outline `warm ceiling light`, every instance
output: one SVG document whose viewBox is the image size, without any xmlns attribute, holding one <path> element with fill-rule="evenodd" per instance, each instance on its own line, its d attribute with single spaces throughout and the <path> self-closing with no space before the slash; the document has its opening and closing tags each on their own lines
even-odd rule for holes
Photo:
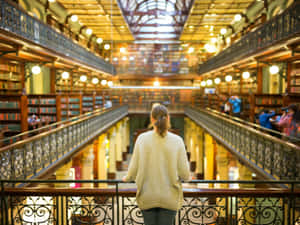
<svg viewBox="0 0 300 225">
<path fill-rule="evenodd" d="M 200 85 L 203 87 L 206 86 L 206 82 L 205 81 L 201 81 Z"/>
<path fill-rule="evenodd" d="M 236 22 L 241 21 L 242 17 L 241 14 L 236 14 L 234 17 L 234 19 Z"/>
<path fill-rule="evenodd" d="M 248 79 L 250 77 L 250 73 L 247 71 L 246 71 L 242 73 L 242 78 L 244 79 Z"/>
<path fill-rule="evenodd" d="M 188 49 L 188 53 L 193 53 L 194 51 L 194 47 L 191 47 Z"/>
<path fill-rule="evenodd" d="M 86 31 L 87 36 L 88 35 L 91 35 L 93 33 L 92 29 L 88 28 Z"/>
<path fill-rule="evenodd" d="M 117 62 L 115 61 L 118 61 L 118 59 L 119 58 L 115 57 L 114 56 L 113 61 Z"/>
<path fill-rule="evenodd" d="M 122 58 L 123 61 L 126 61 L 127 59 L 126 55 L 125 57 L 124 55 Z"/>
<path fill-rule="evenodd" d="M 66 72 L 66 71 L 62 73 L 62 78 L 64 79 L 68 79 L 69 77 L 69 72 Z"/>
<path fill-rule="evenodd" d="M 134 56 L 130 56 L 129 60 L 132 61 L 135 59 Z"/>
<path fill-rule="evenodd" d="M 231 38 L 229 37 L 226 38 L 226 43 L 229 44 L 231 43 Z"/>
<path fill-rule="evenodd" d="M 221 81 L 221 79 L 217 77 L 217 78 L 214 79 L 214 83 L 217 84 L 219 84 Z"/>
<path fill-rule="evenodd" d="M 105 58 L 105 62 L 106 60 L 108 63 L 109 59 L 110 58 Z"/>
<path fill-rule="evenodd" d="M 102 38 L 97 38 L 97 43 L 100 44 L 104 41 L 103 40 Z"/>
<path fill-rule="evenodd" d="M 106 85 L 107 84 L 107 80 L 101 80 L 101 85 Z"/>
<path fill-rule="evenodd" d="M 121 53 L 125 53 L 126 52 L 126 48 L 125 47 L 121 47 L 120 50 Z"/>
<path fill-rule="evenodd" d="M 210 26 L 206 25 L 203 27 L 207 28 Z"/>
<path fill-rule="evenodd" d="M 227 75 L 225 78 L 225 81 L 228 82 L 232 81 L 232 76 L 231 75 Z"/>
<path fill-rule="evenodd" d="M 105 50 L 109 50 L 110 49 L 110 45 L 109 44 L 105 44 L 104 47 Z"/>
<path fill-rule="evenodd" d="M 72 23 L 73 22 L 77 22 L 78 20 L 78 16 L 76 15 L 72 15 L 71 18 Z"/>
<path fill-rule="evenodd" d="M 224 35 L 227 33 L 227 29 L 226 28 L 222 28 L 220 31 L 221 34 Z"/>
<path fill-rule="evenodd" d="M 81 83 L 82 82 L 86 82 L 87 80 L 87 76 L 85 75 L 81 75 L 80 78 Z"/>
<path fill-rule="evenodd" d="M 122 29 L 126 28 L 122 25 L 122 26 L 119 27 Z"/>
<path fill-rule="evenodd" d="M 35 75 L 40 73 L 41 71 L 41 70 L 40 66 L 36 65 L 37 66 L 33 66 L 31 72 L 32 70 L 33 75 L 34 73 Z"/>
<path fill-rule="evenodd" d="M 279 67 L 277 65 L 273 65 L 269 68 L 269 72 L 273 75 L 273 74 L 277 74 L 279 71 Z"/>
<path fill-rule="evenodd" d="M 109 87 L 112 87 L 113 85 L 113 81 L 108 81 L 108 83 L 107 83 Z"/>
<path fill-rule="evenodd" d="M 206 81 L 206 84 L 209 86 L 213 84 L 212 79 L 211 81 L 210 79 Z"/>
<path fill-rule="evenodd" d="M 210 31 L 213 31 L 214 27 L 215 26 L 210 26 Z"/>
<path fill-rule="evenodd" d="M 153 85 L 156 87 L 160 86 L 160 85 L 159 81 L 154 81 Z"/>
<path fill-rule="evenodd" d="M 217 38 L 213 37 L 212 39 L 211 37 L 211 41 L 213 44 L 217 42 Z"/>
<path fill-rule="evenodd" d="M 47 0 L 51 3 L 55 2 L 55 0 Z"/>
<path fill-rule="evenodd" d="M 194 27 L 195 26 L 191 25 L 190 24 L 189 29 L 193 29 Z"/>
<path fill-rule="evenodd" d="M 211 53 L 216 52 L 216 47 L 214 45 L 206 44 L 205 43 L 204 48 L 205 48 L 207 52 Z"/>
<path fill-rule="evenodd" d="M 99 79 L 95 77 L 95 78 L 92 79 L 92 83 L 95 84 L 97 84 L 99 81 Z"/>
<path fill-rule="evenodd" d="M 214 36 L 214 33 L 210 33 L 210 36 Z"/>
</svg>

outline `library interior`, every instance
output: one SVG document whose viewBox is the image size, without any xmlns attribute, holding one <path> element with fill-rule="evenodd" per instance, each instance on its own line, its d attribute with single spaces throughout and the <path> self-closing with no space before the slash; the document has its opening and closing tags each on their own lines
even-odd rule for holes
<svg viewBox="0 0 300 225">
<path fill-rule="evenodd" d="M 182 181 L 183 203 L 176 215 L 174 224 L 198 225 L 300 225 L 300 0 L 0 0 L 0 225 L 77 225 L 86 224 L 95 225 L 144 224 L 143 210 L 139 209 L 137 184 L 122 180 L 131 166 L 136 142 L 152 130 L 151 110 L 159 104 L 168 108 L 170 123 L 169 132 L 178 136 L 183 140 L 190 172 L 190 180 Z"/>
</svg>

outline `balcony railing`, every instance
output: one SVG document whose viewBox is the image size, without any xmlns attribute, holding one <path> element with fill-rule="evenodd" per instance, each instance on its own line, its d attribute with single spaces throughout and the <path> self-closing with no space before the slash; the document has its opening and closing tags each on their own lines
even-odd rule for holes
<svg viewBox="0 0 300 225">
<path fill-rule="evenodd" d="M 0 28 L 7 31 L 12 33 L 18 36 L 26 39 L 53 51 L 71 58 L 82 62 L 87 65 L 91 66 L 101 71 L 111 74 L 116 74 L 115 68 L 110 64 L 106 62 L 100 57 L 95 55 L 79 45 L 74 42 L 70 39 L 63 35 L 57 32 L 53 29 L 39 20 L 29 15 L 25 12 L 4 0 L 0 0 L 1 13 L 0 20 Z"/>
<path fill-rule="evenodd" d="M 116 180 L 106 181 L 95 180 L 91 181 L 43 181 L 35 180 L 28 183 L 32 186 L 43 184 L 58 185 L 66 188 L 4 188 L 8 182 L 11 183 L 28 182 L 28 181 L 1 181 L 1 193 L 0 221 L 2 225 L 15 224 L 28 224 L 32 225 L 37 224 L 45 224 L 50 225 L 54 224 L 67 225 L 83 224 L 96 225 L 100 224 L 113 225 L 123 225 L 127 224 L 134 225 L 143 224 L 143 218 L 140 210 L 137 205 L 135 196 L 136 194 L 136 189 L 121 189 L 122 182 Z M 184 202 L 182 207 L 177 213 L 175 225 L 210 225 L 214 224 L 223 225 L 239 225 L 243 224 L 262 225 L 298 225 L 300 222 L 300 189 L 295 188 L 300 182 L 232 181 L 199 181 L 195 180 L 184 184 Z M 69 184 L 74 182 L 94 184 L 109 185 L 109 189 L 99 188 L 68 188 Z M 222 185 L 226 184 L 230 186 L 233 182 L 245 187 L 243 188 L 218 188 L 214 189 L 202 188 L 196 187 L 199 185 Z M 253 187 L 257 184 L 263 184 L 272 188 L 244 188 L 249 185 Z M 274 188 L 274 186 L 282 185 L 282 183 L 291 188 Z"/>
<path fill-rule="evenodd" d="M 199 65 L 199 73 L 202 74 L 226 65 L 246 57 L 250 56 L 255 53 L 268 47 L 292 37 L 300 33 L 300 17 L 299 13 L 300 9 L 300 5 L 298 1 L 294 1 L 296 2 L 291 6 L 283 13 L 273 18 L 269 21 L 253 32 L 246 35 L 240 40 L 229 47 L 216 56 L 212 58 L 203 64 Z"/>
<path fill-rule="evenodd" d="M 251 167 L 266 177 L 271 179 L 290 180 L 300 180 L 300 147 L 296 145 L 283 140 L 264 133 L 256 129 L 232 120 L 215 113 L 206 110 L 191 108 L 185 108 L 185 114 L 199 125 L 209 132 L 216 140 L 220 142 L 241 159 Z"/>
<path fill-rule="evenodd" d="M 83 116 L 72 118 L 66 123 L 59 123 L 53 124 L 47 127 L 48 131 L 15 143 L 11 145 L 0 148 L 0 179 L 26 179 L 35 178 L 41 175 L 54 166 L 58 164 L 63 160 L 79 150 L 86 144 L 98 136 L 108 128 L 128 114 L 128 110 L 127 106 L 97 110 L 92 113 L 88 113 Z"/>
</svg>

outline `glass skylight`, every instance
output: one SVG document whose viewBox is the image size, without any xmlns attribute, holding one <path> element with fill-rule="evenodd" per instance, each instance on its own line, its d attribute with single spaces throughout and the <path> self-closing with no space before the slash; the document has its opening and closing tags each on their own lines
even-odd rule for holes
<svg viewBox="0 0 300 225">
<path fill-rule="evenodd" d="M 142 40 L 143 39 L 154 39 L 156 40 L 169 38 L 170 40 L 179 39 L 179 35 L 188 16 L 188 13 L 191 7 L 192 1 L 190 0 L 118 0 L 126 18 L 130 26 L 130 28 L 136 39 Z"/>
</svg>

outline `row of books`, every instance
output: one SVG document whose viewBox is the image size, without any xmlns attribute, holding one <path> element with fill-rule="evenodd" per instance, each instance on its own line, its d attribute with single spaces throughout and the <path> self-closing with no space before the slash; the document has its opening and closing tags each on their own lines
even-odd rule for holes
<svg viewBox="0 0 300 225">
<path fill-rule="evenodd" d="M 269 97 L 256 97 L 256 101 L 255 99 L 256 104 L 261 104 L 268 105 L 266 104 L 272 105 L 270 104 L 275 105 L 282 105 L 283 103 L 283 99 L 279 99 L 272 97 L 273 98 Z"/>
<path fill-rule="evenodd" d="M 78 111 L 72 111 L 68 110 L 70 111 L 62 111 L 61 113 L 62 115 L 66 115 L 73 116 L 78 115 L 81 113 Z"/>
<path fill-rule="evenodd" d="M 10 82 L 0 81 L 0 88 L 5 89 L 13 89 L 18 90 L 16 89 L 21 89 L 21 85 L 20 83 L 16 83 Z"/>
<path fill-rule="evenodd" d="M 6 63 L 8 64 L 0 64 L 0 70 L 2 70 L 14 72 L 20 72 L 20 66 L 15 64 L 10 64 Z"/>
<path fill-rule="evenodd" d="M 20 103 L 16 101 L 0 101 L 0 109 L 3 108 L 13 108 L 15 109 L 20 107 Z"/>
<path fill-rule="evenodd" d="M 47 108 L 49 107 L 34 108 L 30 107 L 28 109 L 29 113 L 56 113 L 56 108 L 52 107 Z"/>
<path fill-rule="evenodd" d="M 0 73 L 0 79 L 9 80 L 15 81 L 19 81 L 21 80 L 21 76 L 17 74 L 9 73 Z"/>
<path fill-rule="evenodd" d="M 13 131 L 20 131 L 21 129 L 21 128 L 20 124 L 0 124 L 0 129 L 2 129 L 6 127 L 10 130 Z"/>
<path fill-rule="evenodd" d="M 21 118 L 20 113 L 0 113 L 0 120 L 20 120 Z"/>
</svg>

